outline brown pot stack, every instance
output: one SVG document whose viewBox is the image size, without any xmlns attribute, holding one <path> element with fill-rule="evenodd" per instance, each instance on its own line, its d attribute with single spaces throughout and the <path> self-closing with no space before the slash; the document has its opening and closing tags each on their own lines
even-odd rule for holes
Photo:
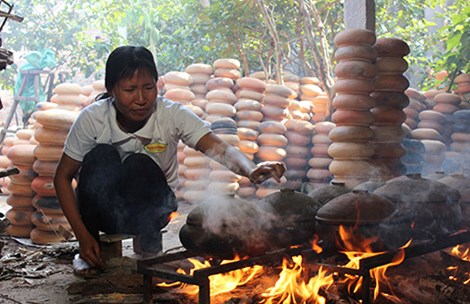
<svg viewBox="0 0 470 304">
<path fill-rule="evenodd" d="M 208 90 L 206 86 L 207 81 L 211 78 L 214 70 L 210 64 L 200 63 L 193 63 L 185 68 L 185 72 L 191 75 L 192 81 L 189 87 L 191 91 L 195 94 L 195 98 L 204 99 L 206 94 L 207 94 Z"/>
<path fill-rule="evenodd" d="M 54 94 L 51 98 L 50 101 L 59 105 L 58 108 L 74 111 L 79 110 L 83 108 L 87 102 L 87 97 L 82 94 L 82 87 L 75 83 L 62 83 L 57 85 L 54 89 Z"/>
<path fill-rule="evenodd" d="M 285 176 L 287 180 L 286 187 L 296 190 L 300 190 L 301 187 L 307 176 L 308 165 L 308 161 L 311 157 L 310 146 L 309 144 L 314 133 L 314 124 L 307 120 L 304 120 L 291 118 L 285 121 L 286 131 L 285 136 L 288 141 L 288 144 L 286 148 L 286 157 L 284 161 L 287 169 L 285 173 Z"/>
<path fill-rule="evenodd" d="M 32 199 L 34 195 L 31 184 L 36 175 L 32 168 L 35 159 L 33 151 L 37 145 L 30 144 L 28 139 L 20 135 L 21 139 L 15 136 L 11 146 L 9 146 L 6 155 L 10 161 L 12 166 L 18 168 L 20 173 L 15 175 L 11 175 L 7 188 L 9 195 L 7 199 L 7 204 L 12 207 L 6 213 L 6 217 L 11 224 L 5 229 L 8 235 L 16 237 L 29 238 L 30 233 L 34 227 L 31 221 L 31 216 L 34 212 L 34 208 L 32 204 Z"/>
<path fill-rule="evenodd" d="M 309 159 L 308 163 L 310 168 L 307 173 L 307 176 L 311 185 L 315 188 L 329 184 L 329 183 L 333 177 L 329 170 L 329 166 L 333 159 L 327 152 L 332 141 L 329 135 L 330 131 L 334 129 L 335 125 L 334 123 L 327 121 L 315 123 L 315 132 L 311 139 L 312 146 L 311 149 L 312 158 Z"/>
<path fill-rule="evenodd" d="M 409 80 L 402 74 L 408 69 L 408 64 L 403 57 L 409 54 L 410 50 L 408 45 L 403 41 L 399 39 L 389 38 L 381 38 L 376 41 L 373 47 L 377 52 L 378 56 L 375 65 L 377 69 L 377 74 L 375 82 L 375 90 L 371 95 L 375 102 L 375 106 L 370 110 L 374 115 L 374 122 L 371 127 L 374 132 L 374 138 L 370 141 L 373 145 L 375 152 L 373 156 L 373 161 L 378 167 L 382 166 L 387 170 L 383 173 L 387 176 L 378 176 L 385 180 L 394 177 L 402 175 L 406 173 L 406 167 L 401 163 L 401 158 L 405 155 L 406 151 L 401 142 L 406 134 L 401 125 L 406 121 L 407 117 L 403 109 L 409 105 L 409 99 L 405 92 L 409 85 Z"/>
<path fill-rule="evenodd" d="M 71 228 L 60 207 L 56 194 L 53 182 L 53 177 L 62 153 L 65 141 L 70 128 L 77 117 L 79 112 L 60 109 L 48 109 L 50 110 L 38 111 L 33 115 L 37 123 L 35 130 L 34 137 L 38 144 L 34 151 L 36 159 L 33 165 L 33 170 L 37 175 L 32 182 L 31 186 L 35 194 L 33 200 L 33 204 L 36 209 L 32 217 L 32 221 L 36 228 L 31 231 L 30 237 L 33 243 L 38 244 L 46 244 L 60 242 L 65 240 L 71 237 Z"/>
<path fill-rule="evenodd" d="M 335 110 L 332 115 L 332 122 L 337 125 L 330 133 L 330 137 L 333 142 L 330 146 L 328 151 L 333 160 L 329 166 L 329 170 L 334 176 L 334 181 L 344 183 L 351 188 L 368 180 L 376 171 L 371 161 L 373 155 L 368 142 L 374 136 L 370 127 L 374 121 L 374 116 L 370 111 L 375 105 L 375 101 L 369 96 L 374 90 L 374 79 L 376 75 L 376 70 L 374 63 L 377 58 L 377 51 L 372 47 L 376 40 L 375 34 L 371 31 L 360 29 L 352 29 L 338 33 L 334 40 L 336 49 L 334 56 L 338 64 L 334 67 L 337 78 L 335 88 L 336 95 L 331 102 Z"/>
<path fill-rule="evenodd" d="M 316 77 L 303 77 L 301 79 L 300 92 L 301 90 L 300 100 L 310 102 L 312 106 L 313 118 L 312 116 L 314 122 L 318 122 L 325 121 L 327 117 L 330 113 L 328 107 L 328 98 L 327 96 L 320 86 L 320 80 Z"/>
<path fill-rule="evenodd" d="M 255 77 L 248 76 L 240 78 L 236 81 L 237 88 L 236 95 L 238 99 L 235 105 L 236 110 L 237 132 L 240 140 L 238 147 L 249 159 L 254 160 L 255 154 L 259 151 L 259 147 L 257 140 L 259 133 L 258 128 L 264 117 L 263 113 L 261 112 L 263 96 L 266 86 L 266 82 Z M 241 197 L 245 198 L 254 197 L 256 189 L 247 177 L 240 177 L 239 184 L 240 187 L 237 192 Z"/>
</svg>

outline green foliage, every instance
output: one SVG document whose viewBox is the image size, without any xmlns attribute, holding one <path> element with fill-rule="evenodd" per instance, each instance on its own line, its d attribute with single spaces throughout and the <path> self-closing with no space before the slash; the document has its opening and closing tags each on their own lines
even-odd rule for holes
<svg viewBox="0 0 470 304">
<path fill-rule="evenodd" d="M 446 81 L 450 89 L 454 88 L 453 83 L 454 78 L 463 72 L 470 72 L 470 6 L 468 6 L 463 8 L 459 14 L 451 14 L 447 16 L 443 15 L 443 18 L 446 18 L 447 24 L 439 30 L 439 35 L 445 42 L 445 49 L 433 65 L 433 69 L 437 71 L 444 70 L 448 71 L 450 78 Z M 457 7 L 451 7 L 451 9 L 455 9 Z M 433 85 L 437 85 L 434 81 Z"/>
<path fill-rule="evenodd" d="M 218 58 L 231 57 L 242 61 L 245 71 L 251 72 L 265 70 L 273 72 L 277 58 L 273 51 L 273 39 L 260 10 L 258 0 L 211 0 L 209 7 L 204 7 L 199 0 L 101 0 L 95 1 L 73 0 L 66 1 L 52 0 L 25 0 L 14 3 L 14 13 L 25 18 L 22 23 L 9 21 L 2 34 L 5 47 L 12 50 L 17 56 L 46 47 L 55 51 L 59 70 L 66 71 L 65 77 L 73 77 L 79 74 L 97 79 L 101 77 L 106 57 L 110 50 L 117 46 L 125 44 L 145 45 L 154 52 L 161 74 L 174 70 L 182 70 L 191 63 L 201 62 L 210 64 Z M 411 76 L 417 85 L 434 86 L 432 75 L 436 71 L 444 69 L 451 73 L 463 70 L 469 72 L 469 7 L 465 0 L 456 0 L 449 6 L 445 0 L 376 0 L 376 20 L 378 37 L 392 37 L 402 39 L 410 45 L 411 52 L 406 58 L 414 68 Z M 314 59 L 318 50 L 333 65 L 333 37 L 344 28 L 342 0 L 304 0 L 303 4 L 310 10 L 312 28 L 307 27 L 300 11 L 300 0 L 264 0 L 265 7 L 275 26 L 284 69 L 299 75 L 317 74 L 324 68 Z M 11 72 L 16 66 L 12 66 L 2 74 L 6 85 L 13 86 L 15 73 Z M 426 19 L 424 7 L 429 9 L 442 8 L 433 20 Z M 313 40 L 306 39 L 310 34 Z"/>
</svg>

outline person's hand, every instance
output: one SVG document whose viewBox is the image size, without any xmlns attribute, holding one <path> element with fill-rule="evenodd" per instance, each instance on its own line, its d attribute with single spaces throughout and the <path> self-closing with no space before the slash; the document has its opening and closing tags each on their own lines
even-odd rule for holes
<svg viewBox="0 0 470 304">
<path fill-rule="evenodd" d="M 91 234 L 89 234 L 80 240 L 79 245 L 80 258 L 84 260 L 91 266 L 98 268 L 104 267 L 104 263 L 105 264 L 100 255 L 100 247 L 98 243 Z"/>
<path fill-rule="evenodd" d="M 274 161 L 266 161 L 260 163 L 253 169 L 249 172 L 248 177 L 252 183 L 258 184 L 272 177 L 278 182 L 281 182 L 281 178 L 286 170 L 285 166 L 282 162 Z"/>
</svg>

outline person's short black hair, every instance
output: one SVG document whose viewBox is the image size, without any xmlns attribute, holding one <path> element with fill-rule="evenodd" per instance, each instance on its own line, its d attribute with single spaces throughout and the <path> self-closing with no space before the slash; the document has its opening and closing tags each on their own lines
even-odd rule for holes
<svg viewBox="0 0 470 304">
<path fill-rule="evenodd" d="M 119 46 L 110 53 L 106 63 L 105 78 L 105 86 L 107 91 L 110 92 L 121 79 L 131 78 L 136 70 L 145 70 L 149 72 L 151 76 L 153 76 L 156 81 L 158 80 L 158 73 L 153 54 L 146 48 L 142 46 Z"/>
</svg>

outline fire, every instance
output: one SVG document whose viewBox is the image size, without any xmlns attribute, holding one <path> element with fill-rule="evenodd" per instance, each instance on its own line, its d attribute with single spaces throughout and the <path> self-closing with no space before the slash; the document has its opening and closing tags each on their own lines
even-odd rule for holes
<svg viewBox="0 0 470 304">
<path fill-rule="evenodd" d="M 264 267 L 257 265 L 236 270 L 229 272 L 210 276 L 210 294 L 213 296 L 234 290 L 238 287 L 246 284 L 256 276 L 262 273 Z M 174 283 L 161 283 L 157 286 L 164 287 L 170 287 L 179 286 L 178 293 L 182 293 L 190 295 L 197 295 L 199 291 L 199 286 L 183 283 L 176 282 Z M 194 267 L 188 271 L 189 273 L 181 268 L 177 270 L 178 273 L 191 275 L 192 276 L 196 270 L 211 267 L 210 262 L 206 260 L 202 262 L 194 258 L 189 258 L 188 260 Z M 233 260 L 225 260 L 220 263 L 225 264 L 241 260 L 237 257 Z"/>
<path fill-rule="evenodd" d="M 266 299 L 260 303 L 270 304 L 279 303 L 287 304 L 306 303 L 326 303 L 326 299 L 319 294 L 321 288 L 327 289 L 334 283 L 333 275 L 328 273 L 321 267 L 319 268 L 317 276 L 311 277 L 307 283 L 301 280 L 304 274 L 305 269 L 302 266 L 302 256 L 294 256 L 292 259 L 293 265 L 288 265 L 290 264 L 287 259 L 283 260 L 281 273 L 279 274 L 279 278 L 274 287 L 269 288 L 261 295 Z"/>
<path fill-rule="evenodd" d="M 451 253 L 455 256 L 465 261 L 470 262 L 470 247 L 465 248 L 463 245 L 458 245 L 453 248 L 452 247 Z"/>
<path fill-rule="evenodd" d="M 355 269 L 359 269 L 360 261 L 361 259 L 378 255 L 384 252 L 373 252 L 371 246 L 377 239 L 376 237 L 361 239 L 359 243 L 356 244 L 358 239 L 355 235 L 353 238 L 353 232 L 354 228 L 348 229 L 340 225 L 339 230 L 339 234 L 345 249 L 342 253 L 343 253 L 348 257 L 349 261 L 344 267 Z M 401 264 L 404 260 L 405 254 L 403 249 L 407 247 L 411 244 L 411 240 L 402 246 L 391 262 L 388 264 L 371 269 L 370 272 L 371 278 L 376 282 L 374 290 L 374 300 L 376 300 L 381 293 L 381 287 L 384 283 L 388 286 L 390 291 L 392 290 L 390 282 L 385 274 L 388 268 L 394 266 Z M 352 294 L 357 293 L 361 288 L 363 281 L 363 277 L 359 277 L 351 275 L 346 275 L 346 279 L 342 282 L 347 284 L 349 293 Z M 387 294 L 386 297 L 390 298 L 391 296 Z"/>
<path fill-rule="evenodd" d="M 453 247 L 451 251 L 451 254 L 456 257 L 464 261 L 469 262 L 470 262 L 470 247 L 466 247 L 463 245 L 458 245 L 454 247 Z M 463 274 L 459 274 L 459 272 L 464 272 L 460 270 L 458 266 L 450 266 L 446 269 L 453 273 L 449 277 L 449 279 L 455 281 L 459 281 L 459 277 L 461 278 Z M 464 278 L 465 277 L 462 281 L 464 285 L 470 285 L 470 272 L 467 272 L 463 273 Z"/>
<path fill-rule="evenodd" d="M 169 219 L 170 221 L 174 219 L 178 216 L 179 216 L 179 213 L 175 211 L 173 212 L 169 215 Z"/>
</svg>

